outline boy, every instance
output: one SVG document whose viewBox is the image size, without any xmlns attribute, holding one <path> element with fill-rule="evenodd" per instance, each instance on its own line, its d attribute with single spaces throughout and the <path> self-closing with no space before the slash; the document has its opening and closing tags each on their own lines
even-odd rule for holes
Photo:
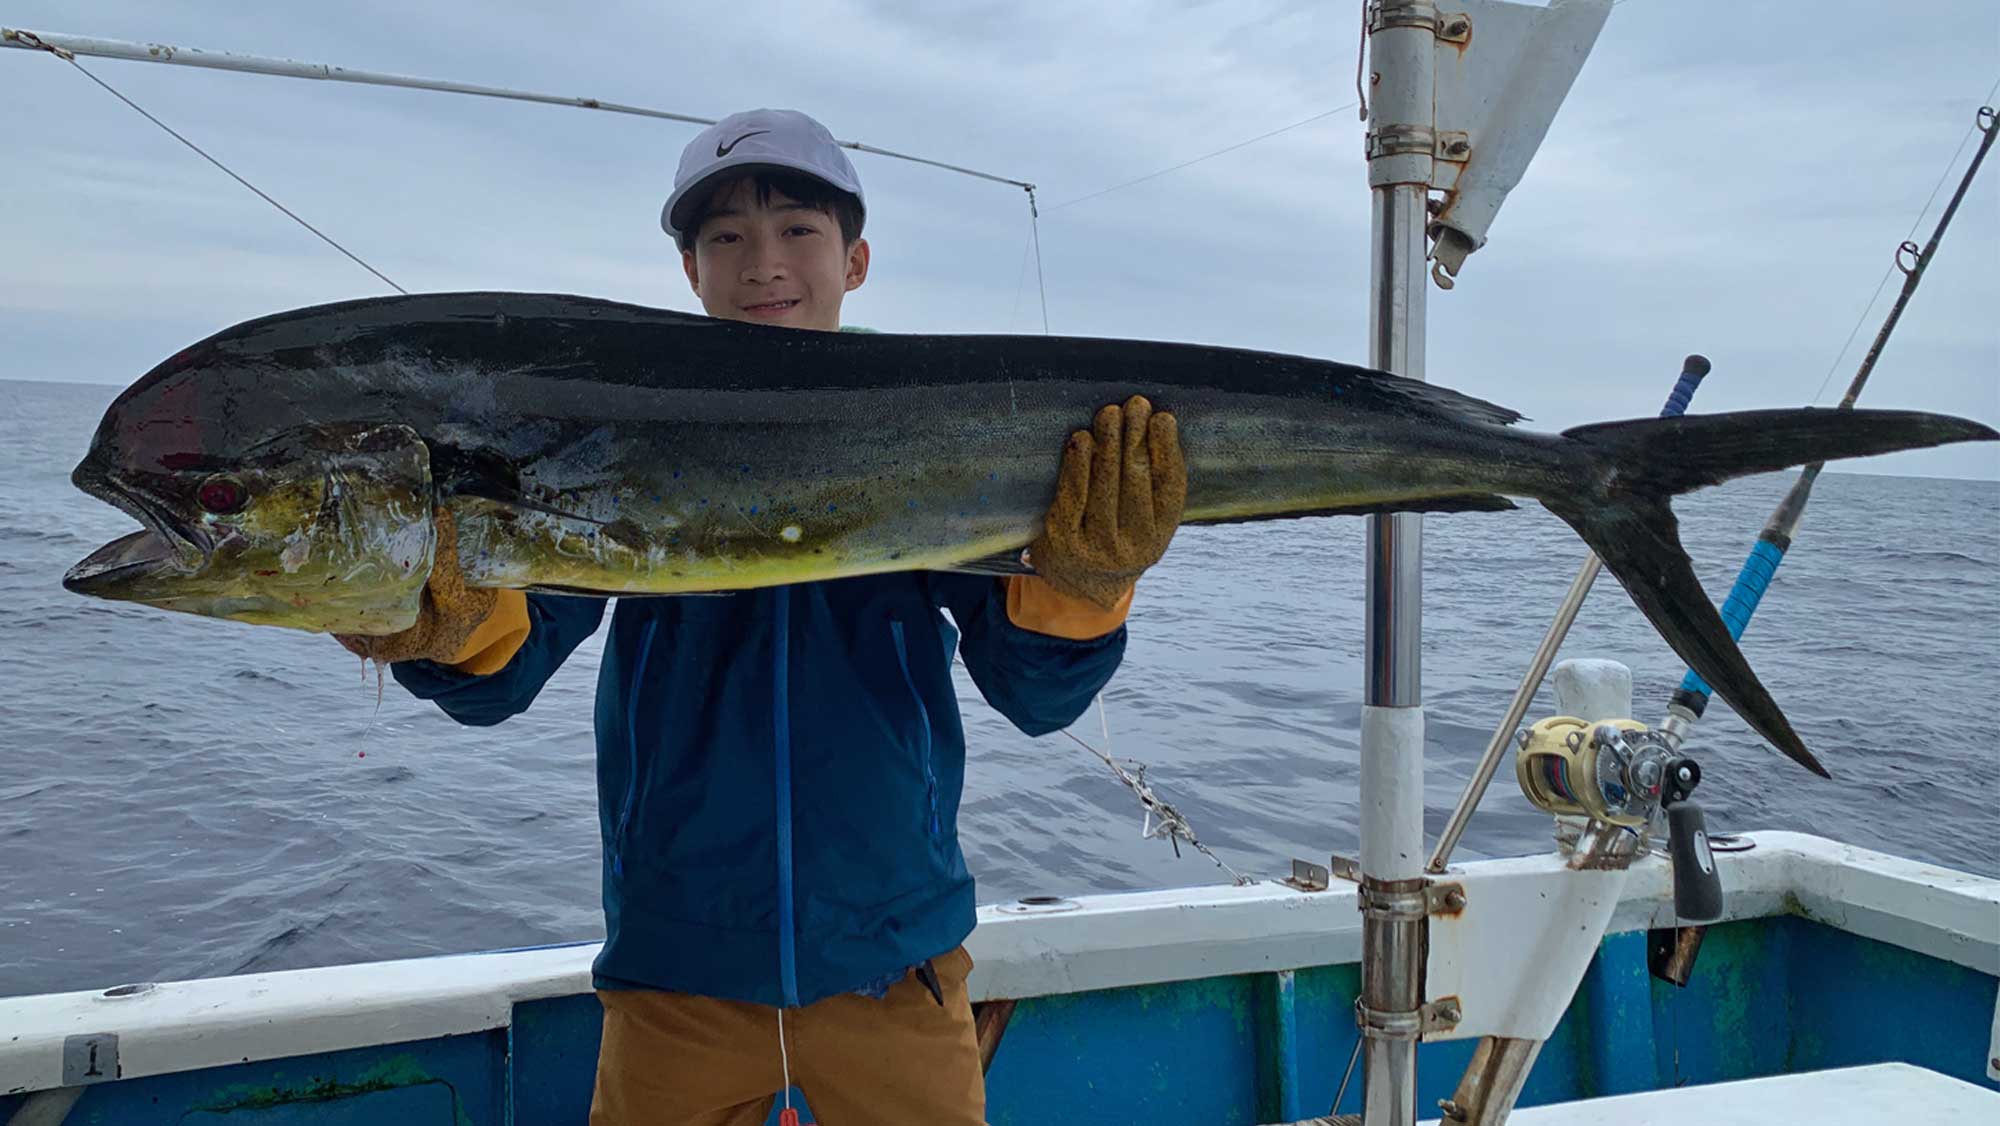
<svg viewBox="0 0 2000 1126">
<path fill-rule="evenodd" d="M 803 1089 L 821 1126 L 983 1123 L 985 1098 L 960 943 L 974 926 L 974 889 L 954 831 L 964 769 L 964 739 L 950 672 L 956 649 L 986 700 L 1032 736 L 1076 720 L 1119 665 L 1134 581 L 1164 551 L 1178 521 L 1186 478 L 1171 417 L 1137 399 L 1106 409 L 1062 451 L 1057 502 L 1030 554 L 1040 574 L 1003 580 L 963 574 L 900 573 L 704 597 L 618 600 L 598 681 L 596 727 L 607 939 L 593 971 L 605 1018 L 591 1118 L 593 1126 L 759 1126 L 793 1084 Z M 678 242 L 687 279 L 709 315 L 805 330 L 837 331 L 843 297 L 867 279 L 862 188 L 847 157 L 822 125 L 798 112 L 759 110 L 726 118 L 686 146 L 661 224 Z M 465 724 L 492 724 L 524 709 L 566 656 L 602 622 L 606 600 L 465 589 L 458 577 L 449 519 L 441 514 L 440 555 L 419 624 L 377 644 L 400 682 Z"/>
</svg>

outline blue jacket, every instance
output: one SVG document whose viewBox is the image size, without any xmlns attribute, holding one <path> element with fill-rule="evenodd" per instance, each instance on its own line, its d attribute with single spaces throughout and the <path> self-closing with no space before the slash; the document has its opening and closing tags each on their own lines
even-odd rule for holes
<svg viewBox="0 0 2000 1126">
<path fill-rule="evenodd" d="M 974 926 L 975 891 L 955 834 L 966 748 L 950 670 L 955 645 L 986 700 L 1030 736 L 1058 730 L 1080 716 L 1123 659 L 1125 629 L 1085 642 L 1023 630 L 1008 619 L 1003 581 L 972 575 L 908 572 L 721 595 L 618 599 L 599 675 L 595 714 L 606 941 L 594 967 L 598 988 L 649 988 L 794 1007 L 857 988 L 956 947 Z M 602 621 L 605 599 L 534 594 L 528 600 L 530 635 L 507 666 L 488 676 L 473 676 L 424 660 L 393 665 L 395 679 L 466 725 L 491 725 L 526 709 L 555 669 Z"/>
</svg>

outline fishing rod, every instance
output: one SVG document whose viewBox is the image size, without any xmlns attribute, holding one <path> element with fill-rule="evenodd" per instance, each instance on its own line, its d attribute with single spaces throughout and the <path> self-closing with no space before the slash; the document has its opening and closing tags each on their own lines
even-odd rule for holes
<svg viewBox="0 0 2000 1126">
<path fill-rule="evenodd" d="M 1803 468 L 1800 478 L 1774 510 L 1750 551 L 1721 611 L 1732 639 L 1740 639 L 1787 550 L 1824 462 L 1816 462 Z M 1906 239 L 1896 250 L 1896 265 L 1906 275 L 1900 292 L 1836 410 L 1852 409 L 1934 255 L 1943 236 L 1996 137 L 1995 108 L 1983 105 L 1975 115 L 1975 128 L 1983 135 L 1968 167 L 1927 243 L 1921 249 Z M 1661 730 L 1677 745 L 1701 717 L 1712 695 L 1709 685 L 1690 668 L 1671 699 Z M 1905 266 L 1904 257 L 1914 255 L 1912 262 Z"/>
<path fill-rule="evenodd" d="M 1503 717 L 1495 729 L 1458 804 L 1441 833 L 1425 871 L 1437 875 L 1445 872 L 1449 859 L 1515 736 L 1520 724 L 1603 566 L 1596 552 L 1589 552 L 1530 662 Z M 1683 414 L 1712 366 L 1709 360 L 1697 353 L 1686 356 L 1681 372 L 1658 417 L 1671 418 Z"/>
<path fill-rule="evenodd" d="M 1445 872 L 1450 857 L 1475 811 L 1599 572 L 1599 559 L 1592 553 L 1578 573 L 1442 833 L 1425 870 L 1432 875 Z M 1720 612 L 1733 639 L 1740 639 L 1788 546 L 1824 462 L 1809 465 L 1770 518 L 1746 560 Z M 1996 136 L 1995 109 L 1983 105 L 1976 114 L 1975 127 L 1984 136 L 1970 164 L 1925 247 L 1906 241 L 1897 248 L 1897 263 L 1906 274 L 1902 290 L 1837 409 L 1852 409 Z M 1686 888 L 1687 906 L 1700 909 L 1678 913 L 1692 921 L 1719 908 L 1719 888 L 1713 885 L 1713 865 L 1702 863 L 1706 834 L 1697 827 L 1698 811 L 1683 799 L 1666 810 L 1670 814 L 1683 805 L 1678 827 L 1688 831 L 1669 835 L 1675 852 L 1696 847 L 1695 834 L 1700 831 L 1704 844 L 1689 855 L 1708 878 Z M 1677 751 L 1712 695 L 1707 683 L 1690 668 L 1669 705 L 1669 714 L 1659 727 L 1667 751 Z M 1709 365 L 1700 356 L 1690 356 L 1661 417 L 1682 413 Z M 1681 898 L 1682 865 L 1676 864 L 1677 899 Z"/>
</svg>

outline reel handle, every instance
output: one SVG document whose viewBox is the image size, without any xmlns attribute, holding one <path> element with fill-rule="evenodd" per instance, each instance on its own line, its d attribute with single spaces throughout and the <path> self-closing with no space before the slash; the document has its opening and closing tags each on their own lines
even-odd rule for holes
<svg viewBox="0 0 2000 1126">
<path fill-rule="evenodd" d="M 1708 841 L 1703 813 L 1699 805 L 1689 798 L 1666 805 L 1670 854 L 1672 863 L 1676 916 L 1684 924 L 1703 925 L 1719 921 L 1723 916 L 1723 896 L 1720 879 Z"/>
</svg>

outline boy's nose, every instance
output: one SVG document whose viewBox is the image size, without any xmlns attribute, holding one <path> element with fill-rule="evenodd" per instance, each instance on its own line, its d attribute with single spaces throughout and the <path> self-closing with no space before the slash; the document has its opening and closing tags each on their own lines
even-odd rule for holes
<svg viewBox="0 0 2000 1126">
<path fill-rule="evenodd" d="M 786 277 L 786 268 L 781 257 L 760 248 L 746 259 L 741 276 L 745 284 L 762 284 Z"/>
</svg>

